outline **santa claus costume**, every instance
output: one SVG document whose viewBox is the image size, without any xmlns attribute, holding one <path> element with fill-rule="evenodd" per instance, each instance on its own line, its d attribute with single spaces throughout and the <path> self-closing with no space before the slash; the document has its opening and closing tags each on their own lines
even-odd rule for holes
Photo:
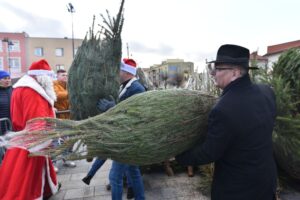
<svg viewBox="0 0 300 200">
<path fill-rule="evenodd" d="M 0 168 L 0 200 L 31 200 L 47 198 L 54 194 L 58 191 L 58 184 L 52 161 L 47 156 L 39 156 L 29 157 L 29 150 L 23 147 L 10 147 L 7 152 Z M 28 120 L 39 117 L 55 117 L 53 107 L 56 99 L 51 77 L 53 73 L 49 65 L 46 60 L 41 60 L 31 65 L 27 74 L 22 77 L 13 87 L 14 89 L 11 101 L 11 108 L 12 122 L 14 131 L 19 131 L 24 129 Z"/>
</svg>

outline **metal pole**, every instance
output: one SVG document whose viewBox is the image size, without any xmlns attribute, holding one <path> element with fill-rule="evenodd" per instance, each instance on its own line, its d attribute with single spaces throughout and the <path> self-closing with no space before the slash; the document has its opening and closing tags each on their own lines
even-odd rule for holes
<svg viewBox="0 0 300 200">
<path fill-rule="evenodd" d="M 73 58 L 73 60 L 75 55 L 74 42 L 74 37 L 73 24 L 73 12 L 71 12 L 72 20 L 72 46 Z"/>
<path fill-rule="evenodd" d="M 127 47 L 127 58 L 129 58 L 129 48 L 128 43 L 126 43 Z"/>
<path fill-rule="evenodd" d="M 72 28 L 72 47 L 73 59 L 75 55 L 75 53 L 74 41 L 74 37 L 73 22 L 73 14 L 75 11 L 74 6 L 70 3 L 69 2 L 67 6 L 68 12 L 72 13 L 71 14 Z"/>
</svg>

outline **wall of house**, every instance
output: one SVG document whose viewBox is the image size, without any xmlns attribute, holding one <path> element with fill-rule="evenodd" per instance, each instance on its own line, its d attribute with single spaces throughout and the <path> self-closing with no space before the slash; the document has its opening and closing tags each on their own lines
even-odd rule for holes
<svg viewBox="0 0 300 200">
<path fill-rule="evenodd" d="M 23 75 L 26 71 L 26 60 L 27 62 L 26 53 L 26 37 L 28 36 L 25 32 L 21 33 L 11 33 L 1 32 L 0 35 L 0 69 L 8 71 L 10 73 L 12 78 L 19 77 Z M 10 43 L 10 45 L 7 44 L 9 43 L 4 40 L 8 40 Z"/>
<path fill-rule="evenodd" d="M 166 83 L 167 82 L 171 84 L 176 84 L 176 81 L 178 81 L 178 78 L 186 78 L 194 72 L 194 63 L 190 62 L 186 62 L 182 59 L 166 59 L 168 60 L 162 62 L 162 64 L 158 65 L 151 66 L 149 70 L 149 78 L 153 83 L 156 87 L 163 87 Z"/>
<path fill-rule="evenodd" d="M 279 58 L 281 54 L 279 53 L 275 54 L 271 54 L 273 55 L 264 56 L 268 58 L 268 68 L 272 68 L 274 63 L 278 61 L 278 57 Z"/>
<path fill-rule="evenodd" d="M 20 33 L 12 33 L 0 32 L 0 69 L 5 70 L 11 73 L 12 78 L 16 78 L 21 76 L 25 74 L 32 63 L 41 59 L 46 59 L 54 71 L 56 71 L 59 69 L 63 69 L 68 70 L 73 60 L 73 54 L 72 39 L 64 38 L 50 38 L 30 37 L 26 32 Z M 74 39 L 74 44 L 75 54 L 79 47 L 82 43 L 83 39 Z M 8 39 L 12 44 L 8 50 L 8 43 L 4 40 Z"/>
<path fill-rule="evenodd" d="M 72 39 L 62 38 L 39 38 L 31 37 L 33 38 L 28 38 L 27 43 L 27 50 L 28 59 L 27 66 L 30 66 L 32 62 L 34 62 L 41 59 L 46 59 L 54 71 L 56 71 L 59 69 L 63 69 L 67 70 L 69 69 L 71 65 L 73 60 L 73 56 Z M 81 44 L 83 40 L 81 39 L 74 39 L 74 43 L 75 55 L 78 48 Z"/>
</svg>

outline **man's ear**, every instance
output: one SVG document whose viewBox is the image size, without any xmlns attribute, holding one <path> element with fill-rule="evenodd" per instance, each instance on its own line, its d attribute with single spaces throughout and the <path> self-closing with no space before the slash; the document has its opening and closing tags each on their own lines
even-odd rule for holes
<svg viewBox="0 0 300 200">
<path fill-rule="evenodd" d="M 233 70 L 233 74 L 235 78 L 239 78 L 241 74 L 241 70 L 238 68 L 237 68 Z"/>
</svg>

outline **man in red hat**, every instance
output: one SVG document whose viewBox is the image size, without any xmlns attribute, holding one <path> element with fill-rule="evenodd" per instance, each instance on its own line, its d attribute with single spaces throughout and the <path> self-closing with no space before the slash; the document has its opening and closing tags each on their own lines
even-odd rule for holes
<svg viewBox="0 0 300 200">
<path fill-rule="evenodd" d="M 11 147 L 7 152 L 4 158 L 3 163 L 0 169 L 0 200 L 24 199 L 28 200 L 48 198 L 59 190 L 53 165 L 50 159 L 44 156 L 29 157 L 29 150 L 19 147 Z M 43 59 L 33 63 L 30 67 L 28 73 L 21 78 L 13 87 L 14 88 L 11 101 L 11 114 L 13 129 L 15 131 L 20 131 L 24 129 L 28 120 L 39 117 L 55 117 L 53 107 L 56 100 L 56 96 L 54 91 L 52 78 L 54 74 L 46 60 Z"/>
<path fill-rule="evenodd" d="M 130 199 L 134 197 L 137 200 L 145 200 L 144 192 L 144 188 L 141 174 L 138 166 L 131 165 L 125 164 L 115 161 L 113 161 L 109 176 L 112 194 L 112 199 L 117 200 L 122 199 L 122 195 L 123 177 L 125 173 L 127 177 L 128 183 L 127 199 Z M 136 69 L 137 63 L 132 59 L 123 59 L 123 62 L 121 62 L 120 71 L 120 80 L 121 84 L 119 94 L 119 100 L 122 101 L 130 97 L 139 93 L 145 92 L 145 88 L 140 84 L 136 77 L 137 67 Z M 115 105 L 115 102 L 104 99 L 101 99 L 97 106 L 100 111 L 104 112 Z"/>
</svg>

